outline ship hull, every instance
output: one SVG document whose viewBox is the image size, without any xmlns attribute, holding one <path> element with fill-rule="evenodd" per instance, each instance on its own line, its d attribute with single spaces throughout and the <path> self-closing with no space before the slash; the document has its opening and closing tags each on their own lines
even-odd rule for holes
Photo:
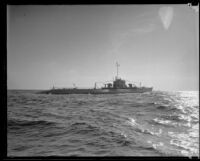
<svg viewBox="0 0 200 161">
<path fill-rule="evenodd" d="M 154 89 L 152 88 L 143 87 L 141 88 L 124 89 L 55 89 L 44 91 L 39 92 L 42 94 L 110 94 L 127 93 L 139 93 L 150 92 Z"/>
</svg>

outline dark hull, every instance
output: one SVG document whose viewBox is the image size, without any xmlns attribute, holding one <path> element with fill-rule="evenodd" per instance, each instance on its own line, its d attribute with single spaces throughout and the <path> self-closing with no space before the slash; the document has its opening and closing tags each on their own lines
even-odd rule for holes
<svg viewBox="0 0 200 161">
<path fill-rule="evenodd" d="M 149 88 L 144 87 L 140 88 L 131 88 L 127 89 L 129 88 L 123 89 L 55 89 L 44 91 L 39 92 L 42 94 L 110 94 L 127 93 L 138 93 L 151 92 L 153 88 Z"/>
</svg>

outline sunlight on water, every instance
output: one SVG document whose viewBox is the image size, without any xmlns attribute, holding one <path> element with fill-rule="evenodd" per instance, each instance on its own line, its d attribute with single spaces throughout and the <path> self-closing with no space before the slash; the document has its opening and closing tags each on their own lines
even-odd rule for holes
<svg viewBox="0 0 200 161">
<path fill-rule="evenodd" d="M 188 137 L 188 134 L 182 133 L 181 134 L 179 133 L 169 132 L 168 134 L 173 138 L 175 138 L 170 141 L 170 144 L 177 146 L 181 148 L 187 149 L 186 150 L 183 151 L 186 152 L 184 151 L 189 150 L 188 151 L 187 155 L 188 154 L 192 155 L 190 156 L 198 154 L 198 147 L 197 140 L 193 139 L 190 137 Z"/>
<path fill-rule="evenodd" d="M 199 92 L 187 92 L 183 91 L 175 92 L 155 92 L 143 94 L 101 95 L 44 95 L 25 92 L 10 92 L 8 96 L 8 156 L 43 156 L 60 155 L 64 156 L 77 155 L 77 156 L 120 155 L 124 156 L 128 155 L 133 156 L 199 156 Z"/>
<path fill-rule="evenodd" d="M 161 142 L 160 142 L 156 144 L 153 144 L 153 147 L 156 149 L 159 147 L 163 146 L 164 144 Z"/>
<path fill-rule="evenodd" d="M 198 91 L 192 92 L 194 91 L 190 91 L 188 92 L 181 92 L 176 95 L 178 96 L 177 103 L 178 103 L 176 107 L 182 111 L 183 113 L 184 114 L 179 114 L 179 117 L 180 119 L 185 121 L 187 123 L 183 123 L 183 126 L 185 126 L 189 128 L 186 132 L 187 133 L 169 132 L 168 131 L 169 136 L 173 137 L 172 138 L 170 142 L 170 144 L 177 146 L 181 148 L 183 148 L 185 149 L 180 152 L 184 155 L 188 156 L 199 155 L 199 93 Z"/>
<path fill-rule="evenodd" d="M 146 134 L 149 134 L 158 136 L 162 133 L 162 129 L 155 130 L 155 129 L 151 127 L 151 128 L 144 125 L 143 125 L 136 123 L 136 120 L 132 118 L 129 118 L 130 121 L 128 121 L 128 125 L 129 124 L 134 127 L 136 131 Z"/>
<path fill-rule="evenodd" d="M 137 124 L 135 120 L 136 119 L 131 118 L 130 119 L 129 123 L 134 126 L 138 125 Z"/>
<path fill-rule="evenodd" d="M 161 124 L 171 126 L 175 126 L 179 124 L 174 122 L 173 122 L 169 120 L 159 119 L 160 118 L 157 118 L 153 119 L 155 122 Z"/>
</svg>

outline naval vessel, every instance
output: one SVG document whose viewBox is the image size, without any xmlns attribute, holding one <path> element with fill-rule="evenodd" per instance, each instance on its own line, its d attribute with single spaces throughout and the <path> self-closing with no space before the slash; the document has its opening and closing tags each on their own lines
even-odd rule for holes
<svg viewBox="0 0 200 161">
<path fill-rule="evenodd" d="M 88 88 L 88 89 L 73 87 L 75 88 L 57 88 L 53 87 L 52 89 L 39 92 L 39 93 L 46 94 L 110 94 L 127 93 L 138 93 L 151 92 L 153 89 L 153 87 L 149 87 L 141 86 L 141 82 L 140 85 L 136 85 L 136 83 L 126 83 L 126 80 L 122 79 L 118 76 L 118 69 L 119 65 L 120 64 L 116 63 L 117 71 L 117 75 L 113 81 L 112 82 L 104 83 L 103 82 L 104 86 L 99 88 L 98 89 L 97 84 L 99 82 L 95 82 L 94 88 Z"/>
</svg>

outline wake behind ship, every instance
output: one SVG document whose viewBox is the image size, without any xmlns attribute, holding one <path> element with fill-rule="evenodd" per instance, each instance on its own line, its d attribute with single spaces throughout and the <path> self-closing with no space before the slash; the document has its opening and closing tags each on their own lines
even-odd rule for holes
<svg viewBox="0 0 200 161">
<path fill-rule="evenodd" d="M 104 83 L 104 87 L 98 88 L 97 89 L 97 84 L 96 82 L 94 88 L 83 89 L 79 88 L 67 88 L 57 89 L 53 87 L 52 89 L 44 91 L 39 92 L 39 93 L 46 94 L 110 94 L 127 93 L 138 93 L 151 92 L 153 89 L 153 87 L 147 87 L 141 86 L 141 82 L 139 87 L 138 85 L 137 87 L 134 83 L 130 83 L 127 85 L 125 80 L 122 79 L 118 77 L 118 69 L 119 65 L 120 64 L 116 63 L 117 69 L 117 77 L 116 75 L 114 82 Z"/>
</svg>

